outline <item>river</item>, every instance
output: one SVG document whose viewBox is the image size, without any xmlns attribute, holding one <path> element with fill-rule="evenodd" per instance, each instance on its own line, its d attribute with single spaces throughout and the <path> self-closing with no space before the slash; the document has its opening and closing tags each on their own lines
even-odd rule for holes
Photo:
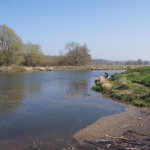
<svg viewBox="0 0 150 150">
<path fill-rule="evenodd" d="M 108 98 L 104 98 L 101 94 L 91 90 L 91 88 L 94 84 L 94 81 L 96 77 L 103 75 L 105 71 L 63 71 L 59 72 L 42 72 L 20 73 L 1 73 L 0 76 L 0 145 L 1 149 L 5 150 L 16 149 L 14 150 L 37 149 L 51 149 L 53 150 L 60 149 L 74 142 L 73 135 L 79 130 L 84 128 L 89 125 L 93 123 L 101 117 L 122 112 L 125 111 L 125 106 Z M 120 72 L 115 70 L 107 71 L 109 75 Z"/>
</svg>

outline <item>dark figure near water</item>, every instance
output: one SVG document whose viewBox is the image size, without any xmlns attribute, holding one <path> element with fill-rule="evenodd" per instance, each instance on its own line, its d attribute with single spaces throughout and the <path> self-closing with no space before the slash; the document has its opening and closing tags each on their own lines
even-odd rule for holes
<svg viewBox="0 0 150 150">
<path fill-rule="evenodd" d="M 104 74 L 105 79 L 108 78 L 108 73 L 106 71 Z"/>
<path fill-rule="evenodd" d="M 111 78 L 115 77 L 117 74 L 116 72 L 114 75 L 111 75 Z"/>
</svg>

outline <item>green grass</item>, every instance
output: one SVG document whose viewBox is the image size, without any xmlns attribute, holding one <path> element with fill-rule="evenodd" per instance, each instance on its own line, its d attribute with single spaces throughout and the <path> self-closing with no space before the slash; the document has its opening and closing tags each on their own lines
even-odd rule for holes
<svg viewBox="0 0 150 150">
<path fill-rule="evenodd" d="M 102 87 L 97 85 L 96 85 L 92 87 L 92 90 L 99 92 L 102 91 Z"/>
<path fill-rule="evenodd" d="M 109 94 L 110 96 L 111 97 L 119 100 L 123 102 L 128 102 L 132 104 L 137 106 L 141 106 L 150 107 L 150 66 L 145 66 L 147 67 L 142 67 L 131 69 L 127 71 L 116 75 L 112 78 L 107 81 L 112 84 L 112 88 L 111 89 L 106 91 L 104 86 L 99 84 L 101 83 L 97 81 L 95 84 L 96 84 L 93 89 L 97 91 L 100 91 L 105 94 Z"/>
<path fill-rule="evenodd" d="M 150 66 L 144 66 L 146 67 L 141 67 L 132 69 L 127 71 L 125 74 L 125 75 L 129 81 L 130 81 L 134 83 L 138 83 L 148 87 L 150 87 Z"/>
<path fill-rule="evenodd" d="M 146 101 L 138 100 L 133 100 L 133 105 L 138 106 L 140 106 L 143 107 L 141 106 L 146 107 L 150 107 L 150 103 Z"/>
</svg>

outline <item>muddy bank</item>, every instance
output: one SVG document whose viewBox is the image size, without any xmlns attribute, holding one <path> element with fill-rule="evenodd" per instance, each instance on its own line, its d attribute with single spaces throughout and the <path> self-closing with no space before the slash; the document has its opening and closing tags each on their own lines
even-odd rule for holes
<svg viewBox="0 0 150 150">
<path fill-rule="evenodd" d="M 122 113 L 110 116 L 104 117 L 98 120 L 93 124 L 77 132 L 74 136 L 74 138 L 81 144 L 77 146 L 76 145 L 75 149 L 82 149 L 80 150 L 87 149 L 146 149 L 144 150 L 149 149 L 150 145 L 150 109 L 148 108 L 139 108 L 132 106 L 128 106 L 126 111 Z"/>
</svg>

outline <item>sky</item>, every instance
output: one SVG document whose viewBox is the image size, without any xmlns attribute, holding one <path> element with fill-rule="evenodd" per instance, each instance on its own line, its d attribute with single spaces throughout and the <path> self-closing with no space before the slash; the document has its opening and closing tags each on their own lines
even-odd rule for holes
<svg viewBox="0 0 150 150">
<path fill-rule="evenodd" d="M 58 55 L 62 52 L 66 53 L 65 48 L 66 43 L 73 41 L 82 44 L 86 43 L 89 49 L 93 59 L 123 60 L 136 60 L 140 58 L 143 60 L 150 60 L 150 0 L 0 0 L 0 24 L 3 25 L 4 24 L 13 29 L 18 36 L 22 39 L 24 43 L 30 42 L 41 45 L 42 52 L 47 55 Z"/>
</svg>

